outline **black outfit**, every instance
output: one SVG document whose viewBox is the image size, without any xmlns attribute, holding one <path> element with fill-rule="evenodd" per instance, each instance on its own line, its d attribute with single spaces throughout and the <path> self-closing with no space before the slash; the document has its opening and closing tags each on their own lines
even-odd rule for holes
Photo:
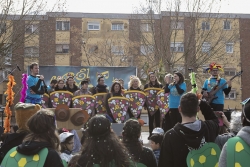
<svg viewBox="0 0 250 167">
<path fill-rule="evenodd" d="M 108 93 L 105 100 L 105 104 L 107 113 L 112 119 L 114 124 L 115 122 L 116 124 L 116 122 L 109 107 L 108 103 L 108 99 L 112 97 L 119 96 L 117 97 L 122 97 L 122 95 L 118 93 Z"/>
<path fill-rule="evenodd" d="M 66 88 L 67 90 L 68 91 L 70 92 L 73 93 L 78 90 L 80 89 L 78 88 L 74 83 L 73 88 L 70 88 L 68 84 Z"/>
<path fill-rule="evenodd" d="M 98 84 L 97 86 L 92 88 L 91 90 L 90 88 L 90 91 L 93 95 L 97 93 L 108 93 L 107 86 L 108 85 L 100 85 Z"/>
<path fill-rule="evenodd" d="M 154 121 L 155 123 L 155 127 L 160 127 L 160 118 L 161 120 L 160 110 L 158 109 L 155 113 L 155 114 L 151 116 L 148 109 L 146 110 L 148 110 L 149 124 L 149 132 L 151 137 L 152 133 L 152 132 L 154 128 Z M 164 86 L 161 84 L 157 83 L 156 82 L 154 86 L 151 82 L 149 83 L 144 86 L 144 90 L 150 87 L 158 88 L 162 88 Z M 147 107 L 146 102 L 144 106 Z"/>
<path fill-rule="evenodd" d="M 19 133 L 12 133 L 7 135 L 1 148 L 0 149 L 0 163 L 1 163 L 4 157 L 10 149 L 17 146 L 21 144 L 24 138 L 28 133 L 29 132 L 23 132 Z"/>
<path fill-rule="evenodd" d="M 131 112 L 130 108 L 128 108 L 128 111 L 127 111 L 129 115 L 130 118 L 133 118 L 134 116 Z M 142 91 L 139 87 L 135 89 L 132 87 L 131 87 L 127 90 L 130 91 L 128 90 L 133 90 Z M 138 115 L 137 118 L 138 120 L 140 117 L 140 115 Z"/>
<path fill-rule="evenodd" d="M 55 91 L 67 91 L 67 88 L 65 86 L 61 89 L 57 88 L 59 87 L 57 86 L 55 87 Z"/>
<path fill-rule="evenodd" d="M 181 115 L 180 114 L 178 108 L 170 108 L 167 114 L 166 114 L 163 122 L 162 127 L 163 128 L 165 132 L 174 127 L 178 122 L 181 123 L 182 121 Z M 175 84 L 174 86 L 175 86 L 179 95 L 182 95 L 184 92 L 184 90 L 179 87 L 179 84 Z M 164 89 L 165 93 L 169 93 L 170 91 L 169 87 L 168 89 L 169 84 L 166 84 L 165 88 Z"/>
<path fill-rule="evenodd" d="M 130 154 L 131 156 L 132 154 L 132 159 L 136 162 L 142 163 L 143 164 L 147 166 L 148 167 L 157 167 L 157 163 L 156 159 L 152 150 L 144 146 L 143 146 L 141 151 L 138 151 L 141 149 L 134 149 L 138 146 L 136 146 L 137 143 L 133 141 L 133 142 L 128 143 L 124 142 L 125 147 L 127 148 Z"/>
<path fill-rule="evenodd" d="M 184 126 L 189 124 L 180 124 L 175 125 L 175 127 L 165 133 L 161 148 L 159 162 L 158 167 L 164 167 L 168 166 L 175 167 L 187 167 L 186 160 L 187 156 L 189 152 L 189 149 L 197 149 L 204 145 L 204 141 L 201 139 L 205 139 L 206 142 L 214 142 L 216 137 L 217 137 L 218 133 L 219 126 L 218 125 L 218 120 L 211 108 L 206 102 L 202 101 L 201 100 L 200 107 L 200 108 L 206 120 L 207 121 L 202 121 L 198 120 L 194 122 L 200 123 L 199 124 L 199 129 L 195 130 L 189 129 L 191 128 Z M 193 125 L 193 123 L 189 123 L 192 125 Z"/>
<path fill-rule="evenodd" d="M 30 141 L 26 141 L 17 147 L 17 152 L 18 152 L 25 155 L 34 155 L 38 153 L 41 149 L 46 148 L 48 149 L 48 154 L 45 161 L 44 166 L 45 167 L 64 167 L 61 159 L 59 155 L 55 150 L 51 148 L 50 144 L 47 142 L 42 142 Z"/>
</svg>

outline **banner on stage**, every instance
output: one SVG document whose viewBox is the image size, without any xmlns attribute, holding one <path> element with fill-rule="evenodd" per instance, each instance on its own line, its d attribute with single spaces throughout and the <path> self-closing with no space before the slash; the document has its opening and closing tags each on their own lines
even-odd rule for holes
<svg viewBox="0 0 250 167">
<path fill-rule="evenodd" d="M 112 81 L 116 78 L 120 79 L 120 78 L 124 80 L 124 86 L 126 90 L 128 86 L 127 84 L 129 81 L 131 75 L 137 75 L 136 71 L 137 71 L 136 67 L 107 67 L 87 66 L 39 66 L 39 70 L 41 75 L 44 75 L 45 79 L 45 82 L 48 86 L 52 79 L 57 79 L 58 75 L 66 79 L 68 73 L 73 74 L 76 82 L 76 85 L 79 86 L 82 80 L 86 78 L 90 78 L 90 82 L 89 86 L 91 87 L 96 85 L 97 83 L 97 73 L 102 73 L 105 77 L 105 84 L 109 86 L 113 85 L 112 84 Z"/>
</svg>

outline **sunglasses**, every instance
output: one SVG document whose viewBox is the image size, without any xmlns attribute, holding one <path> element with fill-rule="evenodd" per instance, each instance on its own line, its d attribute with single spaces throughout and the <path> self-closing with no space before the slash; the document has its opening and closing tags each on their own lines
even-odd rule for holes
<svg viewBox="0 0 250 167">
<path fill-rule="evenodd" d="M 246 121 L 250 123 L 250 120 L 246 117 L 245 112 L 245 106 L 250 100 L 250 98 L 247 98 L 247 99 L 241 102 L 241 103 L 243 106 L 242 111 L 243 115 L 246 120 Z"/>
</svg>

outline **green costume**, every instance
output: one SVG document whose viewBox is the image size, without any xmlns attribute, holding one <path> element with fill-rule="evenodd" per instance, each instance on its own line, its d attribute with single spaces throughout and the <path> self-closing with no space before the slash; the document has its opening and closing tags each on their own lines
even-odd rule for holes
<svg viewBox="0 0 250 167">
<path fill-rule="evenodd" d="M 198 150 L 194 150 L 190 151 L 188 155 L 186 160 L 188 167 L 218 167 L 218 164 L 221 151 L 217 144 L 213 143 L 207 143 L 199 149 Z"/>
<path fill-rule="evenodd" d="M 48 149 L 46 148 L 44 148 L 37 153 L 38 154 L 32 155 L 24 155 L 20 153 L 17 152 L 16 147 L 13 147 L 12 149 L 8 151 L 8 152 L 5 156 L 1 164 L 1 166 L 6 167 L 43 167 L 47 156 L 48 154 Z"/>
<path fill-rule="evenodd" d="M 248 167 L 249 165 L 250 152 L 250 148 L 248 144 L 243 140 L 239 137 L 232 137 L 234 138 L 230 138 L 227 143 L 227 167 Z"/>
</svg>

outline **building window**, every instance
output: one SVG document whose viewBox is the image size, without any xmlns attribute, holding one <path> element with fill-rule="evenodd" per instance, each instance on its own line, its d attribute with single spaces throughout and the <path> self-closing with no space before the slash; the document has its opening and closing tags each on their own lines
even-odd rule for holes
<svg viewBox="0 0 250 167">
<path fill-rule="evenodd" d="M 39 51 L 38 47 L 25 47 L 24 50 L 25 57 L 39 57 Z"/>
<path fill-rule="evenodd" d="M 226 53 L 233 53 L 233 43 L 226 43 Z"/>
<path fill-rule="evenodd" d="M 88 25 L 88 30 L 100 30 L 100 23 L 94 22 L 89 22 Z"/>
<path fill-rule="evenodd" d="M 208 42 L 204 42 L 202 45 L 202 52 L 205 53 L 209 53 L 211 49 L 211 44 Z"/>
<path fill-rule="evenodd" d="M 210 23 L 208 22 L 202 22 L 202 30 L 210 30 Z"/>
<path fill-rule="evenodd" d="M 181 42 L 174 42 L 176 43 L 172 42 L 171 41 L 170 48 L 172 52 L 184 52 L 184 44 Z"/>
<path fill-rule="evenodd" d="M 140 117 L 144 122 L 145 123 L 144 126 L 149 126 L 149 121 L 148 114 L 141 114 L 141 117 Z"/>
<path fill-rule="evenodd" d="M 236 90 L 231 90 L 229 94 L 227 95 L 225 95 L 225 99 L 236 99 Z"/>
<path fill-rule="evenodd" d="M 231 29 L 231 25 L 230 21 L 226 20 L 224 22 L 224 30 L 230 30 Z"/>
<path fill-rule="evenodd" d="M 26 33 L 33 33 L 38 32 L 38 24 L 34 24 L 32 25 L 27 25 L 25 32 Z"/>
<path fill-rule="evenodd" d="M 184 22 L 183 21 L 171 20 L 171 29 L 184 29 Z"/>
<path fill-rule="evenodd" d="M 124 24 L 122 23 L 112 23 L 111 31 L 112 30 L 114 30 L 119 31 L 124 30 Z"/>
<path fill-rule="evenodd" d="M 117 55 L 124 55 L 124 50 L 122 46 L 112 46 L 111 49 L 112 54 Z"/>
<path fill-rule="evenodd" d="M 69 45 L 67 44 L 57 44 L 56 47 L 56 53 L 69 53 Z"/>
<path fill-rule="evenodd" d="M 56 21 L 56 30 L 62 31 L 66 31 L 70 30 L 70 22 L 68 21 Z"/>
<path fill-rule="evenodd" d="M 224 74 L 228 76 L 232 76 L 236 75 L 236 69 L 234 68 L 224 68 Z"/>
<path fill-rule="evenodd" d="M 151 31 L 152 28 L 150 23 L 142 23 L 140 27 L 142 32 L 147 32 Z"/>
<path fill-rule="evenodd" d="M 89 52 L 90 54 L 97 53 L 98 53 L 98 46 L 96 45 L 92 46 L 89 47 Z"/>
<path fill-rule="evenodd" d="M 147 55 L 153 53 L 154 49 L 155 48 L 151 45 L 141 45 L 140 47 L 140 51 L 142 55 Z"/>
<path fill-rule="evenodd" d="M 6 33 L 6 23 L 0 23 L 0 34 Z"/>
<path fill-rule="evenodd" d="M 185 69 L 184 64 L 177 64 L 173 66 L 175 67 L 171 70 L 174 72 L 182 72 L 180 73 L 185 74 Z"/>
</svg>

